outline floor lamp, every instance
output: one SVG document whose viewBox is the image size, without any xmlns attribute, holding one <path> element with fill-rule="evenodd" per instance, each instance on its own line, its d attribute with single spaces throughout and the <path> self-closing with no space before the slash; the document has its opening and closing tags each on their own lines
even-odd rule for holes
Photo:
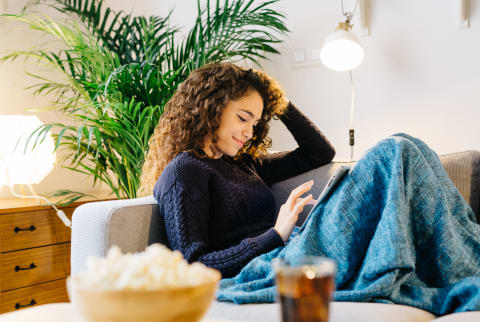
<svg viewBox="0 0 480 322">
<path fill-rule="evenodd" d="M 354 8 L 351 12 L 345 12 L 343 8 L 343 0 L 342 1 L 342 11 L 345 18 L 345 22 L 340 22 L 337 27 L 334 33 L 330 34 L 325 40 L 320 53 L 320 57 L 323 64 L 328 68 L 335 71 L 348 71 L 352 90 L 351 103 L 350 119 L 349 140 L 349 144 L 351 148 L 351 153 L 350 157 L 353 161 L 353 149 L 355 142 L 354 135 L 355 133 L 353 123 L 354 116 L 355 94 L 352 72 L 353 69 L 360 65 L 364 57 L 364 51 L 357 36 L 351 32 L 353 26 L 351 21 L 358 5 L 358 0 L 357 1 Z"/>
</svg>

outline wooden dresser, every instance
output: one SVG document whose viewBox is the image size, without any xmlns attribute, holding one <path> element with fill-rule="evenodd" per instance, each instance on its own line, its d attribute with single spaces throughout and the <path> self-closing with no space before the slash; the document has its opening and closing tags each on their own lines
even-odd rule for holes
<svg viewBox="0 0 480 322">
<path fill-rule="evenodd" d="M 71 233 L 70 228 L 66 227 L 56 215 L 55 211 L 50 206 L 35 206 L 24 204 L 20 206 L 14 206 L 0 200 L 0 283 L 1 287 L 0 304 L 0 313 L 9 312 L 36 305 L 58 302 L 68 302 L 65 279 L 70 273 L 70 243 Z M 70 219 L 75 208 L 84 202 L 77 202 L 62 209 Z"/>
</svg>

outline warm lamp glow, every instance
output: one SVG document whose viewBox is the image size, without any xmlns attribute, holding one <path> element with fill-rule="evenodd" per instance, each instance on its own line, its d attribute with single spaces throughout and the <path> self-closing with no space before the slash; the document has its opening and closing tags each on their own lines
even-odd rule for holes
<svg viewBox="0 0 480 322">
<path fill-rule="evenodd" d="M 37 184 L 43 180 L 53 168 L 55 163 L 54 142 L 49 132 L 44 141 L 36 146 L 33 151 L 32 148 L 35 138 L 31 139 L 27 148 L 25 150 L 25 144 L 28 138 L 33 131 L 43 124 L 36 116 L 14 115 L 0 115 L 0 185 L 17 184 Z"/>
<path fill-rule="evenodd" d="M 326 38 L 326 39 L 320 53 L 320 57 L 323 64 L 328 68 L 337 71 L 348 71 L 353 69 L 360 65 L 364 57 L 364 52 L 359 40 L 354 34 L 344 30 L 337 30 Z"/>
</svg>

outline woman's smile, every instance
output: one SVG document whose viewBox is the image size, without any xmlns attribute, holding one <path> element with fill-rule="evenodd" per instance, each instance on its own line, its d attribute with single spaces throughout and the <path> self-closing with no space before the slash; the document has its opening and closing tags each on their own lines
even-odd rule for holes
<svg viewBox="0 0 480 322">
<path fill-rule="evenodd" d="M 239 140 L 234 137 L 233 136 L 234 141 L 241 147 L 244 147 L 242 146 L 246 143 L 243 141 Z"/>
</svg>

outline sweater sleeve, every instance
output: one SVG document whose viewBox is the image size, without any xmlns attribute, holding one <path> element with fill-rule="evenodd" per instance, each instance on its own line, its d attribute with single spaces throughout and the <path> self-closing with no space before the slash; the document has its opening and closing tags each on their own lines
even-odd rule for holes
<svg viewBox="0 0 480 322">
<path fill-rule="evenodd" d="M 330 162 L 335 155 L 335 149 L 321 131 L 299 110 L 290 102 L 287 110 L 280 118 L 292 135 L 299 146 L 294 150 L 265 155 L 258 158 L 253 161 L 258 174 L 269 186 L 275 183 L 297 175 L 326 164 Z"/>
<path fill-rule="evenodd" d="M 168 242 L 171 249 L 180 251 L 189 263 L 197 261 L 220 271 L 223 277 L 230 277 L 236 274 L 251 260 L 257 256 L 274 249 L 284 244 L 281 238 L 275 230 L 271 228 L 259 236 L 244 239 L 238 244 L 222 250 L 212 250 L 209 246 L 209 225 L 214 225 L 214 222 L 210 222 L 209 213 L 208 181 L 196 179 L 194 184 L 190 181 L 188 186 L 176 181 L 173 185 L 162 197 L 159 201 L 160 212 L 164 219 Z"/>
</svg>

